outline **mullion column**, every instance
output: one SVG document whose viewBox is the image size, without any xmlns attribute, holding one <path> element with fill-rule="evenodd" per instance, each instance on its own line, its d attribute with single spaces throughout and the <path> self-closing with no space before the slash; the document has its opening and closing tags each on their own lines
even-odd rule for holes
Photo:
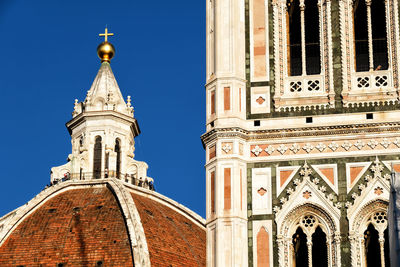
<svg viewBox="0 0 400 267">
<path fill-rule="evenodd" d="M 379 232 L 379 240 L 380 250 L 380 254 L 381 266 L 385 266 L 385 258 L 384 245 L 385 241 L 384 234 L 383 232 Z"/>
<path fill-rule="evenodd" d="M 310 267 L 314 266 L 312 264 L 312 238 L 311 234 L 309 237 L 307 234 L 307 240 L 308 256 L 308 266 Z"/>
<path fill-rule="evenodd" d="M 332 240 L 331 238 L 327 238 L 326 247 L 327 245 L 327 258 L 328 266 L 333 266 L 332 263 Z"/>
<path fill-rule="evenodd" d="M 388 70 L 391 70 L 392 68 L 392 48 L 391 50 L 392 42 L 392 37 L 390 27 L 394 27 L 393 26 L 392 24 L 396 22 L 391 21 L 390 17 L 389 6 L 388 0 L 386 0 L 384 1 L 385 9 L 385 15 L 386 33 L 387 43 L 386 41 L 387 46 L 388 66 Z"/>
<path fill-rule="evenodd" d="M 372 27 L 371 8 L 371 0 L 366 0 L 367 11 L 367 15 L 368 33 L 368 41 L 369 59 L 369 70 L 372 71 L 374 70 L 373 50 L 373 42 Z"/>
<path fill-rule="evenodd" d="M 327 16 L 331 14 L 323 14 L 322 5 L 320 1 L 319 0 L 317 4 L 318 8 L 319 22 L 318 28 L 319 28 L 318 34 L 319 32 L 319 40 L 320 60 L 320 74 L 322 74 L 324 69 L 325 72 L 324 64 L 325 58 L 325 54 L 328 51 L 325 46 L 324 35 L 329 33 L 324 33 L 323 30 L 325 26 L 324 21 L 324 15 L 326 15 Z"/>
<path fill-rule="evenodd" d="M 306 54 L 305 35 L 305 5 L 304 0 L 300 0 L 300 5 L 301 23 L 301 44 L 302 62 L 302 72 L 301 72 L 303 76 L 306 75 Z"/>
<path fill-rule="evenodd" d="M 360 241 L 359 242 L 361 243 L 360 248 L 360 253 L 362 253 L 362 256 L 364 264 L 363 266 L 367 266 L 367 261 L 366 246 L 365 242 L 364 237 L 359 237 Z"/>
</svg>

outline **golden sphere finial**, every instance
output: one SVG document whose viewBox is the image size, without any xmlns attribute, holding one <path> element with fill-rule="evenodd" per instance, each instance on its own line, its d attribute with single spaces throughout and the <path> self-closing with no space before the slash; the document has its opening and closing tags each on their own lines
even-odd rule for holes
<svg viewBox="0 0 400 267">
<path fill-rule="evenodd" d="M 113 45 L 111 43 L 104 41 L 106 42 L 102 42 L 97 48 L 97 53 L 102 62 L 106 61 L 109 62 L 113 57 L 115 53 L 115 49 Z"/>
<path fill-rule="evenodd" d="M 108 33 L 108 31 L 107 26 L 105 29 L 105 33 L 101 34 L 99 34 L 99 36 L 103 36 L 105 37 L 105 41 L 100 44 L 97 48 L 97 53 L 102 62 L 107 61 L 108 63 L 112 59 L 115 54 L 115 50 L 114 46 L 110 43 L 108 41 L 108 36 L 112 36 L 115 34 L 111 33 Z"/>
</svg>

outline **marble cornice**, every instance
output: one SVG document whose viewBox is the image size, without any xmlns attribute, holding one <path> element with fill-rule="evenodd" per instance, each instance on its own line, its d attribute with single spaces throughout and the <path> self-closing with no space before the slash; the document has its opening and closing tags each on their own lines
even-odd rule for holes
<svg viewBox="0 0 400 267">
<path fill-rule="evenodd" d="M 291 128 L 273 129 L 255 130 L 246 130 L 239 127 L 217 128 L 210 131 L 202 135 L 201 139 L 204 147 L 209 142 L 217 138 L 230 138 L 235 137 L 243 139 L 247 141 L 256 140 L 301 137 L 320 136 L 343 135 L 366 133 L 400 132 L 400 122 L 385 122 L 383 123 L 358 124 L 327 126 L 307 127 Z"/>
<path fill-rule="evenodd" d="M 134 136 L 136 136 L 140 134 L 140 129 L 136 119 L 121 113 L 112 110 L 108 110 L 106 111 L 86 111 L 82 113 L 81 113 L 66 123 L 66 127 L 67 127 L 70 134 L 72 133 L 72 128 L 76 127 L 78 125 L 83 122 L 88 118 L 89 118 L 104 117 L 102 118 L 109 117 L 115 119 L 122 122 L 127 122 L 131 124 L 131 129 L 134 134 Z"/>
<path fill-rule="evenodd" d="M 243 79 L 239 77 L 233 76 L 223 76 L 219 77 L 214 77 L 210 79 L 206 82 L 205 87 L 207 87 L 220 81 L 228 81 L 226 80 L 234 81 L 238 81 L 244 83 L 248 82 L 247 81 L 246 79 Z"/>
</svg>

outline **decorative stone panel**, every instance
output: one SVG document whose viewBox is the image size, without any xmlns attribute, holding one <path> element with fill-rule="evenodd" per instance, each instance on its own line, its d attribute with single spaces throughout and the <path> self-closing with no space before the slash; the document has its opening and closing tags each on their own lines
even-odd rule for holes
<svg viewBox="0 0 400 267">
<path fill-rule="evenodd" d="M 267 214 L 272 212 L 272 206 L 271 201 L 272 197 L 271 182 L 271 168 L 252 168 L 252 201 L 253 215 L 262 214 Z"/>
<path fill-rule="evenodd" d="M 254 114 L 266 113 L 270 113 L 270 89 L 269 85 L 264 87 L 252 87 L 251 90 L 251 113 Z"/>
</svg>

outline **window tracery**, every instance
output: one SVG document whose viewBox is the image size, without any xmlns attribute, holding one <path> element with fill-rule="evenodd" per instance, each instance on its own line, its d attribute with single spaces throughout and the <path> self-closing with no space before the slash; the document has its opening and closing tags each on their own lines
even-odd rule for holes
<svg viewBox="0 0 400 267">
<path fill-rule="evenodd" d="M 384 0 L 355 0 L 353 4 L 354 48 L 355 52 L 354 61 L 354 68 L 356 72 L 370 72 L 356 75 L 355 81 L 356 89 L 370 89 L 387 88 L 390 83 L 390 73 L 384 70 L 389 70 L 388 46 L 387 37 L 387 27 L 385 18 L 386 16 L 386 9 L 387 7 Z M 370 75 L 373 71 L 375 75 Z"/>
<path fill-rule="evenodd" d="M 385 211 L 378 211 L 371 215 L 368 226 L 364 233 L 364 258 L 366 266 L 386 266 L 390 263 L 387 261 L 388 256 L 387 254 L 388 250 L 387 243 L 387 231 L 387 215 Z M 379 255 L 379 257 L 376 256 Z"/>
<path fill-rule="evenodd" d="M 364 206 L 357 214 L 354 221 L 350 221 L 350 234 L 349 238 L 350 240 L 353 266 L 388 266 L 388 259 L 389 255 L 388 246 L 387 227 L 388 229 L 387 210 L 388 204 L 386 201 L 376 200 Z"/>
<path fill-rule="evenodd" d="M 342 57 L 343 89 L 342 95 L 345 108 L 350 104 L 359 103 L 374 103 L 393 102 L 397 101 L 398 75 L 397 53 L 399 45 L 397 0 L 339 0 L 340 10 L 340 16 Z"/>
<path fill-rule="evenodd" d="M 274 30 L 275 86 L 276 89 L 274 97 L 276 110 L 283 110 L 286 108 L 308 106 L 333 107 L 334 103 L 333 75 L 331 31 L 331 4 L 329 0 L 285 0 L 281 1 L 273 1 Z"/>
<path fill-rule="evenodd" d="M 283 219 L 282 223 L 278 227 L 278 237 L 277 242 L 278 246 L 279 266 L 335 266 L 340 260 L 340 236 L 337 223 L 323 208 L 312 204 L 305 204 L 291 210 Z"/>
<path fill-rule="evenodd" d="M 315 216 L 311 214 L 308 214 L 300 218 L 296 231 L 292 237 L 292 260 L 295 266 L 316 266 L 323 267 L 328 266 L 328 245 L 327 241 L 326 234 L 322 228 L 324 227 Z"/>
</svg>

